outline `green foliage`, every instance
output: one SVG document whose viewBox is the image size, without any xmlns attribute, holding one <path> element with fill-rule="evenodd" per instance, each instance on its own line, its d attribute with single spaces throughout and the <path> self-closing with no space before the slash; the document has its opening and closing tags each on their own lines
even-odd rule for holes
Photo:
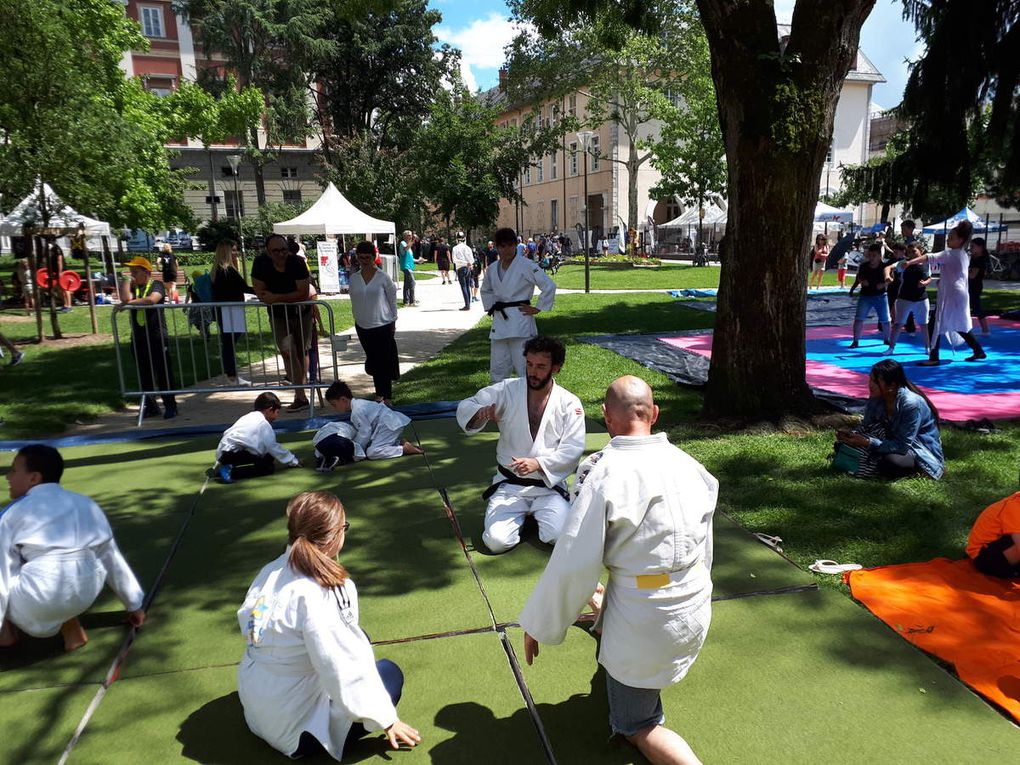
<svg viewBox="0 0 1020 765">
<path fill-rule="evenodd" d="M 267 203 L 258 208 L 256 215 L 252 216 L 247 216 L 242 219 L 242 229 L 247 240 L 251 240 L 257 237 L 265 237 L 272 233 L 274 224 L 283 221 L 296 217 L 312 206 L 313 202 L 307 201 L 297 205 L 285 203 Z"/>
<path fill-rule="evenodd" d="M 684 99 L 681 106 L 672 108 L 665 114 L 659 141 L 652 146 L 652 165 L 661 173 L 661 179 L 650 191 L 650 195 L 659 198 L 674 196 L 684 205 L 703 204 L 706 199 L 716 195 L 725 195 L 727 186 L 727 170 L 724 145 L 718 117 L 714 85 L 712 81 L 707 42 L 702 34 L 689 37 L 690 54 L 693 66 L 686 77 L 675 83 L 676 92 Z"/>
<path fill-rule="evenodd" d="M 110 221 L 111 225 L 156 229 L 190 221 L 183 199 L 184 174 L 169 170 L 164 142 L 169 136 L 164 116 L 154 96 L 144 92 L 138 82 L 125 79 L 119 65 L 124 50 L 148 47 L 135 22 L 126 18 L 121 8 L 103 0 L 41 0 L 29 3 L 16 0 L 0 0 L 0 80 L 18 85 L 5 88 L 0 98 L 0 192 L 5 200 L 18 200 L 35 187 L 36 178 L 49 182 L 63 199 L 81 212 Z"/>
<path fill-rule="evenodd" d="M 203 250 L 213 251 L 220 242 L 230 240 L 239 242 L 240 236 L 237 221 L 231 218 L 223 217 L 214 222 L 210 221 L 201 226 L 195 233 Z"/>
</svg>

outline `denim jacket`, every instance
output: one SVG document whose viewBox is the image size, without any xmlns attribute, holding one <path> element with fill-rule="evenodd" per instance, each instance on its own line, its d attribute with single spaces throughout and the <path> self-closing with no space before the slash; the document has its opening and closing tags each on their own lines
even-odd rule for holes
<svg viewBox="0 0 1020 765">
<path fill-rule="evenodd" d="M 881 398 L 872 398 L 867 401 L 862 426 L 882 422 L 886 428 L 886 440 L 871 438 L 870 448 L 879 454 L 913 454 L 922 470 L 936 480 L 942 476 L 945 462 L 937 423 L 926 401 L 920 396 L 905 388 L 899 388 L 892 416 L 887 418 L 885 401 Z"/>
</svg>

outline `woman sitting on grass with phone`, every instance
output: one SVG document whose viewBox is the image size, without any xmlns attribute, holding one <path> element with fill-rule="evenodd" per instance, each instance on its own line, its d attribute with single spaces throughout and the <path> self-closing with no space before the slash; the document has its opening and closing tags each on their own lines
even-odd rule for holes
<svg viewBox="0 0 1020 765">
<path fill-rule="evenodd" d="M 872 469 L 850 470 L 855 474 L 863 477 L 874 474 L 891 480 L 916 475 L 924 475 L 937 480 L 943 475 L 945 462 L 938 425 L 938 410 L 925 394 L 907 379 L 904 369 L 899 363 L 890 359 L 881 361 L 872 367 L 869 379 L 869 397 L 862 422 L 853 432 L 846 430 L 837 431 L 837 457 L 844 446 L 859 453 L 861 466 L 870 465 Z"/>
</svg>

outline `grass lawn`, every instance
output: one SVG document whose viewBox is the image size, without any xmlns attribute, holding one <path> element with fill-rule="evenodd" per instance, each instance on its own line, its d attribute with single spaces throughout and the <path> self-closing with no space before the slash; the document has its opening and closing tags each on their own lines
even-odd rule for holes
<svg viewBox="0 0 1020 765">
<path fill-rule="evenodd" d="M 539 319 L 541 331 L 564 338 L 568 346 L 567 359 L 558 381 L 581 398 L 588 415 L 599 419 L 602 396 L 610 381 L 623 374 L 634 374 L 650 382 L 660 408 L 659 428 L 669 431 L 671 439 L 705 464 L 721 480 L 720 509 L 732 514 L 752 530 L 782 536 L 784 551 L 803 568 L 821 557 L 869 566 L 930 559 L 937 556 L 960 557 L 972 521 L 985 506 L 1017 490 L 1017 454 L 1020 450 L 1020 422 L 1000 423 L 998 433 L 982 435 L 945 427 L 942 432 L 948 470 L 944 480 L 911 479 L 894 483 L 866 482 L 832 473 L 826 460 L 834 440 L 832 431 L 798 423 L 783 430 L 764 426 L 759 432 L 725 433 L 699 420 L 701 394 L 607 350 L 578 341 L 590 334 L 660 332 L 711 327 L 713 315 L 684 309 L 668 296 L 651 294 L 629 295 L 562 295 L 553 312 Z M 487 384 L 488 320 L 484 320 L 433 360 L 412 370 L 399 381 L 395 397 L 403 402 L 457 399 Z M 1016 305 L 1018 294 L 989 292 L 988 305 Z M 823 577 L 824 583 L 842 588 L 836 577 Z"/>
<path fill-rule="evenodd" d="M 65 339 L 34 345 L 36 319 L 21 310 L 0 311 L 0 331 L 26 351 L 25 362 L 12 370 L 0 369 L 0 419 L 5 423 L 0 436 L 7 439 L 42 437 L 59 434 L 77 421 L 84 421 L 123 408 L 112 330 L 112 306 L 96 306 L 100 335 L 92 335 L 88 306 L 77 306 L 71 313 L 57 315 Z M 219 345 L 214 328 L 210 341 L 203 341 L 197 333 L 186 334 L 178 316 L 178 332 L 191 339 L 171 346 L 171 357 L 175 365 L 175 374 L 186 386 L 220 373 Z M 236 350 L 240 367 L 277 354 L 264 312 L 258 308 L 247 308 L 246 312 L 249 331 L 246 342 L 239 343 Z M 123 367 L 131 385 L 135 367 L 130 351 L 130 331 L 127 314 L 117 314 Z M 353 319 L 349 301 L 330 301 L 337 331 L 352 327 Z M 45 333 L 50 335 L 50 318 L 46 310 L 43 316 Z M 201 362 L 207 351 L 210 367 Z"/>
</svg>

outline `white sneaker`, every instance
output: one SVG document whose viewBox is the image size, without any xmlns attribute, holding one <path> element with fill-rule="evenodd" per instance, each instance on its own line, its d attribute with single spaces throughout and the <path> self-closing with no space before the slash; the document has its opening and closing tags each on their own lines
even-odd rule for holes
<svg viewBox="0 0 1020 765">
<path fill-rule="evenodd" d="M 890 347 L 880 354 L 882 356 L 891 356 L 895 354 L 895 350 L 894 347 Z"/>
<path fill-rule="evenodd" d="M 235 384 L 244 387 L 252 387 L 252 382 L 238 375 Z"/>
</svg>

